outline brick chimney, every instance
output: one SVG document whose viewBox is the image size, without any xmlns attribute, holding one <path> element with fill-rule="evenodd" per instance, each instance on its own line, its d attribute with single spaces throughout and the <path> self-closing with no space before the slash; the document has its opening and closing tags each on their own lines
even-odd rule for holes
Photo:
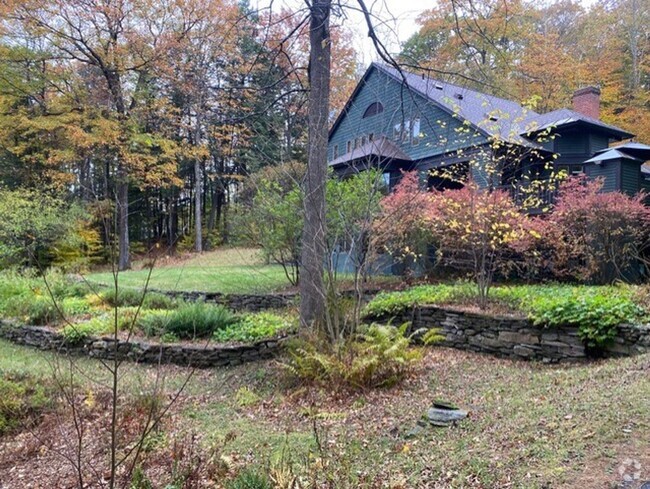
<svg viewBox="0 0 650 489">
<path fill-rule="evenodd" d="M 595 119 L 599 119 L 600 107 L 600 96 L 601 92 L 598 87 L 588 86 L 589 87 L 582 88 L 575 91 L 572 98 L 573 110 L 587 116 Z"/>
</svg>

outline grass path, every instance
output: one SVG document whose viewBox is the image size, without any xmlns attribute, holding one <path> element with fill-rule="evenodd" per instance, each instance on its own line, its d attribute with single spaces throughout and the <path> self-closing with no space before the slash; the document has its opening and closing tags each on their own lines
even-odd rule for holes
<svg viewBox="0 0 650 489">
<path fill-rule="evenodd" d="M 244 248 L 225 248 L 182 259 L 159 259 L 151 273 L 150 288 L 166 290 L 182 290 L 229 293 L 265 293 L 279 290 L 290 285 L 281 266 L 264 264 L 259 250 Z M 142 263 L 134 263 L 134 270 L 120 273 L 119 279 L 122 286 L 144 288 L 149 272 L 148 268 L 142 268 Z M 109 271 L 88 274 L 86 278 L 92 282 L 107 284 L 113 283 L 113 274 Z"/>
<path fill-rule="evenodd" d="M 276 362 L 261 362 L 225 369 L 198 371 L 171 417 L 174 432 L 198 433 L 204 446 L 220 445 L 229 440 L 223 449 L 235 460 L 249 459 L 261 464 L 289 451 L 292 460 L 300 466 L 309 448 L 314 446 L 313 427 L 319 429 L 338 477 L 351 481 L 335 487 L 527 488 L 614 487 L 621 482 L 618 469 L 626 459 L 637 459 L 642 466 L 641 477 L 650 480 L 650 355 L 562 367 L 498 359 L 487 356 L 441 348 L 429 349 L 420 371 L 396 389 L 334 396 L 329 389 L 287 387 Z M 453 429 L 432 429 L 414 439 L 403 438 L 434 398 L 446 399 L 470 410 L 470 418 Z M 27 370 L 46 376 L 51 355 L 0 341 L 0 371 Z M 129 365 L 125 375 L 126 391 L 136 392 L 157 373 L 154 367 Z M 177 367 L 164 367 L 170 389 L 181 381 L 187 372 Z M 84 369 L 97 372 L 98 362 L 83 359 Z M 389 485 L 370 485 L 375 480 Z M 18 463 L 29 466 L 30 459 Z"/>
</svg>

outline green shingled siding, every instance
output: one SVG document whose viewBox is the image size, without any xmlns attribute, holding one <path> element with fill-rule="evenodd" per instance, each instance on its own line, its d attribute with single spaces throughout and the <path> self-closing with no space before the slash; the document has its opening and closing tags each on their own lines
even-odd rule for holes
<svg viewBox="0 0 650 489">
<path fill-rule="evenodd" d="M 560 155 L 585 154 L 585 155 L 589 154 L 589 142 L 587 133 L 571 132 L 568 133 L 560 134 L 554 139 L 555 143 L 556 152 L 560 153 Z"/>
<path fill-rule="evenodd" d="M 609 140 L 607 136 L 596 134 L 591 133 L 589 136 L 590 154 L 593 154 L 598 151 L 607 148 L 609 145 Z"/>
<path fill-rule="evenodd" d="M 628 161 L 621 161 L 621 190 L 630 195 L 635 195 L 640 189 L 640 183 L 641 175 L 639 163 Z"/>
<path fill-rule="evenodd" d="M 600 177 L 604 178 L 603 192 L 619 191 L 619 180 L 621 168 L 619 160 L 614 160 L 612 161 L 607 161 L 600 165 L 590 164 L 585 164 L 585 172 L 589 178 L 596 178 Z"/>
<path fill-rule="evenodd" d="M 338 145 L 338 156 L 347 153 L 347 142 L 374 132 L 375 139 L 382 135 L 386 136 L 415 161 L 485 141 L 484 137 L 473 130 L 465 131 L 462 122 L 425 98 L 409 90 L 396 80 L 376 70 L 372 70 L 367 77 L 364 84 L 357 94 L 335 131 L 331 134 L 328 148 L 330 160 L 334 159 L 334 146 Z M 421 137 L 418 144 L 414 145 L 410 138 L 396 140 L 394 136 L 394 125 L 419 119 Z M 364 119 L 363 115 L 368 106 L 374 102 L 381 102 L 384 107 L 384 112 Z"/>
</svg>

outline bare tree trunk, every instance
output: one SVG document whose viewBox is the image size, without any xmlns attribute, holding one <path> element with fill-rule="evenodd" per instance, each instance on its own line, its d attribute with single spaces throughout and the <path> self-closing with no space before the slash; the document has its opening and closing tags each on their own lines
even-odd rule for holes
<svg viewBox="0 0 650 489">
<path fill-rule="evenodd" d="M 194 162 L 194 172 L 195 186 L 194 195 L 195 229 L 195 252 L 201 253 L 203 249 L 202 236 L 202 185 L 202 176 L 200 160 L 197 158 Z"/>
<path fill-rule="evenodd" d="M 312 0 L 310 7 L 310 51 L 309 74 L 310 85 L 309 108 L 309 138 L 308 161 L 304 192 L 304 221 L 301 256 L 300 307 L 300 322 L 303 327 L 323 327 L 326 321 L 326 294 L 323 277 L 323 271 L 326 247 L 325 192 L 327 173 L 327 150 L 330 80 L 331 48 L 329 28 L 331 0 Z"/>
<path fill-rule="evenodd" d="M 118 270 L 122 271 L 130 269 L 131 265 L 130 261 L 129 244 L 129 226 L 128 222 L 129 206 L 128 183 L 127 175 L 121 163 L 118 168 L 117 194 L 119 246 L 118 257 Z"/>
</svg>

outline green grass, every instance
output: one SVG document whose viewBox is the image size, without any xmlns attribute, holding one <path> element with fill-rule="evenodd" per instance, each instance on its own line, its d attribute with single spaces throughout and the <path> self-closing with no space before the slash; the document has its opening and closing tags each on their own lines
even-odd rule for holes
<svg viewBox="0 0 650 489">
<path fill-rule="evenodd" d="M 224 451 L 239 461 L 253 455 L 255 463 L 263 466 L 288 455 L 297 470 L 303 470 L 310 459 L 306 454 L 315 448 L 314 427 L 318 430 L 327 462 L 320 464 L 334 476 L 333 487 L 371 487 L 372 482 L 403 480 L 401 487 L 418 487 L 426 483 L 433 487 L 472 488 L 514 487 L 530 489 L 574 487 L 575 481 L 589 480 L 585 487 L 615 487 L 618 466 L 627 458 L 639 459 L 645 468 L 650 461 L 646 448 L 650 443 L 650 418 L 646 407 L 650 392 L 650 355 L 562 367 L 497 359 L 488 356 L 443 349 L 430 350 L 420 371 L 395 389 L 354 393 L 335 398 L 328 389 L 303 390 L 284 386 L 279 367 L 272 361 L 194 373 L 173 415 L 173 426 L 176 431 L 201 433 L 204 446 L 227 443 Z M 469 410 L 471 416 L 455 428 L 431 429 L 411 440 L 403 437 L 411 429 L 433 400 L 439 397 Z M 0 371 L 25 370 L 46 378 L 53 355 L 0 342 Z M 166 376 L 165 386 L 171 393 L 187 375 L 187 371 L 176 367 L 161 368 L 124 364 L 125 392 L 145 392 L 146 381 L 159 371 Z M 101 369 L 98 361 L 79 359 L 79 367 L 94 380 Z M 245 387 L 261 400 L 255 403 L 243 403 L 237 394 Z M 99 386 L 80 376 L 79 381 L 97 390 Z"/>
<path fill-rule="evenodd" d="M 282 289 L 290 285 L 281 266 L 264 264 L 261 255 L 257 250 L 241 248 L 227 248 L 192 256 L 184 260 L 158 261 L 151 272 L 149 287 L 154 289 L 232 293 L 267 293 Z M 135 263 L 135 270 L 119 273 L 119 285 L 127 287 L 144 287 L 149 273 L 148 268 L 138 269 L 139 264 Z M 89 273 L 86 278 L 92 283 L 113 284 L 113 274 L 110 272 Z"/>
</svg>

